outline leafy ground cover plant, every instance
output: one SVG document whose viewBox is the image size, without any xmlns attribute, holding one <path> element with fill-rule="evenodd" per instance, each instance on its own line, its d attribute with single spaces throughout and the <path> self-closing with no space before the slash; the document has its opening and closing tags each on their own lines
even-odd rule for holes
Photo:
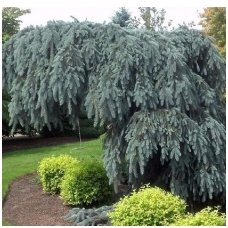
<svg viewBox="0 0 228 228">
<path fill-rule="evenodd" d="M 116 226 L 158 226 L 167 225 L 175 221 L 177 217 L 183 216 L 186 212 L 186 202 L 179 197 L 165 191 L 157 187 L 153 187 L 155 188 L 145 186 L 145 187 L 140 188 L 138 192 L 135 191 L 130 195 L 123 198 L 114 206 L 114 210 L 107 214 L 111 220 L 111 223 Z"/>
<path fill-rule="evenodd" d="M 67 171 L 63 179 L 61 186 L 61 191 L 60 195 L 63 200 L 66 204 L 73 205 L 89 205 L 93 203 L 99 203 L 111 198 L 110 197 L 112 194 L 112 189 L 108 182 L 108 179 L 105 170 L 103 166 L 100 162 L 93 160 L 84 160 L 86 161 L 81 161 L 80 165 L 73 167 Z"/>
<path fill-rule="evenodd" d="M 41 161 L 39 166 L 38 169 L 38 173 L 40 177 L 41 183 L 44 191 L 48 193 L 55 194 L 60 192 L 60 186 L 65 173 L 70 167 L 78 166 L 79 165 L 79 161 L 72 157 L 68 155 L 61 155 L 59 156 L 54 156 L 45 158 Z"/>
<path fill-rule="evenodd" d="M 207 207 L 199 212 L 192 214 L 190 213 L 184 217 L 180 218 L 174 223 L 173 222 L 172 226 L 225 226 L 226 222 L 226 217 L 224 213 L 221 213 L 216 209 L 209 207 Z"/>
</svg>

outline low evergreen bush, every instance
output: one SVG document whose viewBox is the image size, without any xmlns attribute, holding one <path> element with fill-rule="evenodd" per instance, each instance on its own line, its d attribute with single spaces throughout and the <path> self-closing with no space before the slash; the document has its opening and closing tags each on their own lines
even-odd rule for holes
<svg viewBox="0 0 228 228">
<path fill-rule="evenodd" d="M 68 221 L 73 222 L 73 225 L 82 226 L 93 226 L 102 225 L 111 225 L 109 224 L 109 220 L 107 214 L 107 213 L 112 210 L 113 206 L 112 205 L 110 206 L 103 205 L 102 207 L 96 208 L 92 208 L 88 209 L 82 208 L 77 207 L 70 210 L 68 214 L 63 218 Z"/>
<path fill-rule="evenodd" d="M 186 204 L 184 200 L 179 197 L 165 191 L 157 187 L 149 187 L 145 186 L 140 188 L 138 192 L 134 191 L 132 194 L 121 199 L 118 203 L 114 205 L 114 210 L 107 214 L 111 221 L 112 225 L 117 226 L 160 226 L 167 225 L 175 221 L 179 217 L 183 216 L 185 214 Z"/>
<path fill-rule="evenodd" d="M 221 213 L 217 210 L 219 209 L 214 209 L 210 207 L 208 207 L 195 214 L 190 214 L 190 213 L 184 217 L 180 218 L 174 223 L 173 222 L 172 226 L 225 226 L 226 222 L 226 217 L 224 213 Z"/>
<path fill-rule="evenodd" d="M 40 163 L 38 169 L 38 174 L 40 178 L 43 189 L 46 193 L 56 194 L 60 193 L 60 185 L 62 181 L 62 179 L 67 170 L 71 168 L 71 167 L 78 166 L 79 162 L 79 161 L 68 155 L 62 155 L 55 157 L 55 156 L 44 158 Z"/>
<path fill-rule="evenodd" d="M 94 203 L 100 203 L 108 200 L 112 193 L 112 188 L 109 184 L 105 169 L 104 169 L 102 164 L 97 161 L 92 160 L 82 161 L 79 166 L 76 166 L 69 170 L 64 177 L 61 186 L 61 191 L 60 195 L 64 202 L 69 205 L 88 205 Z"/>
</svg>

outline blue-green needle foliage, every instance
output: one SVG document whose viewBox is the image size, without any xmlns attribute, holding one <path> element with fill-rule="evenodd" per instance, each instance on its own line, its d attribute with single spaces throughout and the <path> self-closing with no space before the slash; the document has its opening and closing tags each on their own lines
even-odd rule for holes
<svg viewBox="0 0 228 228">
<path fill-rule="evenodd" d="M 44 27 L 29 27 L 19 32 L 3 45 L 3 85 L 9 88 L 12 99 L 9 107 L 12 129 L 19 123 L 23 126 L 31 125 L 37 129 L 41 129 L 46 123 L 50 128 L 52 124 L 62 126 L 61 115 L 68 116 L 72 127 L 76 126 L 80 107 L 85 106 L 88 116 L 94 118 L 94 125 L 104 125 L 108 126 L 107 136 L 104 143 L 105 154 L 104 161 L 108 177 L 111 183 L 121 178 L 122 173 L 126 172 L 130 183 L 134 184 L 144 173 L 149 161 L 157 156 L 166 172 L 157 173 L 157 177 L 164 174 L 164 182 L 168 184 L 173 193 L 178 194 L 185 198 L 191 197 L 195 200 L 207 200 L 225 191 L 225 106 L 223 101 L 225 88 L 225 61 L 220 55 L 209 38 L 199 31 L 183 27 L 171 32 L 158 33 L 137 29 L 122 28 L 118 25 L 110 24 L 99 24 L 87 22 L 77 22 L 67 23 L 59 21 L 49 23 Z"/>
</svg>

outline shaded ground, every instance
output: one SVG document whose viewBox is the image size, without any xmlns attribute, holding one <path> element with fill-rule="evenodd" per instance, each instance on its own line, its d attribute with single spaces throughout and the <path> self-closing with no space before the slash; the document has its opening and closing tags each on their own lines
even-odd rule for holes
<svg viewBox="0 0 228 228">
<path fill-rule="evenodd" d="M 26 226 L 68 226 L 73 225 L 63 219 L 63 218 L 69 211 L 70 207 L 64 205 L 59 196 L 54 196 L 43 193 L 41 186 L 36 183 L 36 174 L 29 174 L 25 176 L 18 179 L 11 184 L 9 192 L 7 197 L 3 205 L 3 219 L 5 219 L 13 225 Z"/>
<path fill-rule="evenodd" d="M 73 142 L 77 142 L 78 140 L 77 136 L 52 137 L 46 138 L 37 136 L 33 137 L 21 136 L 20 137 L 8 138 L 3 138 L 2 143 L 2 149 L 3 153 L 15 150 L 26 149 L 39 147 L 43 147 L 56 145 Z"/>
</svg>

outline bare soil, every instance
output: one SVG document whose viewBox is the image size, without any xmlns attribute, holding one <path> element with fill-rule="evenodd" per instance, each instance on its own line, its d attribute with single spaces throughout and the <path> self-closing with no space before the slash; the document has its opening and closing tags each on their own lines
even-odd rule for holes
<svg viewBox="0 0 228 228">
<path fill-rule="evenodd" d="M 56 195 L 51 195 L 45 194 L 42 190 L 41 186 L 37 183 L 36 178 L 36 174 L 29 174 L 25 176 L 20 178 L 19 178 L 10 185 L 10 189 L 6 199 L 3 204 L 3 219 L 6 219 L 10 224 L 20 226 L 71 226 L 72 224 L 64 220 L 63 216 L 67 214 L 71 208 L 71 207 L 64 205 L 62 200 Z"/>
</svg>

